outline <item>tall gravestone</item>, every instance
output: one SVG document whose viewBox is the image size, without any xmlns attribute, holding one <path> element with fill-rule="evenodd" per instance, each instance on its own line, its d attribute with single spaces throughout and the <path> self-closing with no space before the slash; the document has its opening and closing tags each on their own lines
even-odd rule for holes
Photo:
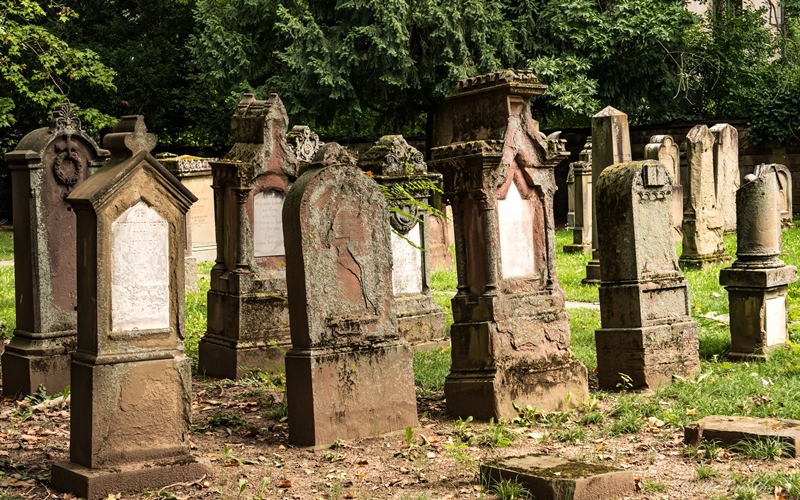
<svg viewBox="0 0 800 500">
<path fill-rule="evenodd" d="M 592 204 L 592 259 L 587 263 L 585 283 L 599 284 L 601 279 L 600 272 L 600 253 L 598 247 L 598 213 L 596 209 L 598 203 L 596 182 L 603 170 L 610 165 L 631 161 L 631 149 L 627 115 L 609 105 L 592 118 L 592 183 L 593 187 Z"/>
<path fill-rule="evenodd" d="M 70 461 L 53 464 L 51 486 L 87 499 L 105 498 L 109 493 L 159 487 L 180 481 L 199 479 L 207 470 L 189 454 L 188 436 L 191 413 L 191 361 L 184 352 L 184 217 L 196 198 L 148 152 L 155 146 L 155 137 L 147 132 L 142 116 L 124 116 L 104 139 L 104 145 L 112 152 L 110 161 L 71 193 L 67 199 L 77 215 L 78 309 L 78 343 L 71 367 Z"/>
<path fill-rule="evenodd" d="M 673 180 L 671 205 L 670 206 L 675 239 L 677 241 L 682 240 L 682 225 L 684 209 L 684 195 L 681 177 L 680 150 L 671 135 L 653 135 L 650 139 L 650 143 L 645 146 L 644 154 L 644 158 L 658 161 L 668 168 Z"/>
<path fill-rule="evenodd" d="M 221 161 L 211 163 L 215 201 L 217 252 L 216 262 L 211 271 L 211 286 L 208 295 L 208 321 L 207 332 L 200 341 L 198 370 L 208 376 L 234 379 L 245 375 L 250 367 L 266 370 L 282 365 L 283 353 L 290 346 L 289 318 L 286 294 L 285 256 L 281 214 L 285 197 L 296 176 L 296 156 L 286 140 L 288 117 L 278 94 L 271 94 L 268 100 L 256 100 L 253 94 L 245 94 L 234 114 L 232 122 L 237 142 Z"/>
<path fill-rule="evenodd" d="M 687 194 L 683 220 L 683 239 L 682 254 L 679 261 L 682 266 L 704 268 L 715 263 L 731 261 L 723 243 L 724 219 L 718 205 L 714 174 L 714 149 L 715 137 L 706 125 L 697 125 L 691 129 L 687 135 L 685 147 L 688 170 Z"/>
<path fill-rule="evenodd" d="M 315 159 L 290 190 L 283 211 L 283 228 L 286 245 L 286 261 L 292 346 L 286 355 L 286 371 L 290 442 L 295 445 L 314 446 L 331 444 L 337 439 L 353 439 L 378 435 L 417 426 L 416 405 L 410 346 L 398 336 L 396 319 L 392 306 L 392 248 L 386 199 L 380 188 L 368 175 L 357 168 L 353 159 L 335 142 L 322 147 Z"/>
<path fill-rule="evenodd" d="M 787 310 L 788 285 L 798 280 L 795 266 L 787 266 L 780 258 L 782 247 L 779 182 L 777 165 L 757 165 L 754 173 L 746 175 L 744 184 L 737 191 L 737 259 L 732 266 L 721 271 L 719 281 L 728 290 L 730 312 L 731 347 L 728 357 L 732 359 L 745 359 L 753 357 L 764 357 L 766 348 L 784 344 L 788 341 Z"/>
<path fill-rule="evenodd" d="M 440 340 L 446 337 L 445 315 L 432 296 L 430 288 L 431 273 L 430 238 L 426 212 L 420 209 L 419 204 L 430 204 L 433 193 L 426 184 L 441 185 L 441 175 L 428 172 L 422 153 L 409 145 L 401 135 L 383 136 L 374 146 L 364 153 L 357 164 L 361 169 L 370 173 L 377 183 L 384 187 L 390 208 L 389 217 L 393 258 L 392 279 L 397 326 L 400 337 L 413 344 L 417 344 Z M 414 202 L 409 201 L 408 196 L 414 197 Z M 414 187 L 421 182 L 423 187 Z"/>
<path fill-rule="evenodd" d="M 452 366 L 445 383 L 446 410 L 449 415 L 482 419 L 515 417 L 514 403 L 548 410 L 563 407 L 570 394 L 574 401 L 588 394 L 586 368 L 570 353 L 570 331 L 563 290 L 556 276 L 553 197 L 555 191 L 554 168 L 566 154 L 557 133 L 545 138 L 531 114 L 530 97 L 542 94 L 546 88 L 530 71 L 505 71 L 462 80 L 437 113 L 435 143 L 430 166 L 444 175 L 444 195 L 453 209 L 458 283 L 458 292 L 452 300 L 454 322 L 451 328 Z"/>
<path fill-rule="evenodd" d="M 710 130 L 714 136 L 714 147 L 713 151 L 714 163 L 714 175 L 717 201 L 723 220 L 723 228 L 725 232 L 735 231 L 737 223 L 736 194 L 740 184 L 738 132 L 736 128 L 728 124 L 715 124 Z"/>
<path fill-rule="evenodd" d="M 600 176 L 596 187 L 598 212 L 605 215 L 598 220 L 598 233 L 601 255 L 614 257 L 601 259 L 600 303 L 602 328 L 595 331 L 599 386 L 605 390 L 614 390 L 624 385 L 623 374 L 629 377 L 632 388 L 653 388 L 671 383 L 672 375 L 689 376 L 699 371 L 698 327 L 691 317 L 688 284 L 679 268 L 674 242 L 671 236 L 672 170 L 656 160 L 615 164 L 606 168 Z"/>
<path fill-rule="evenodd" d="M 568 253 L 591 253 L 592 247 L 592 212 L 593 208 L 592 199 L 592 149 L 591 137 L 589 137 L 580 154 L 580 160 L 571 164 L 575 182 L 575 225 L 573 229 L 573 243 L 564 246 L 564 251 Z"/>
<path fill-rule="evenodd" d="M 65 198 L 107 159 L 108 152 L 100 148 L 81 128 L 81 123 L 70 104 L 64 103 L 57 108 L 48 127 L 38 129 L 25 136 L 14 151 L 4 155 L 11 171 L 14 242 L 16 327 L 14 335 L 2 356 L 3 396 L 19 397 L 35 393 L 41 384 L 50 393 L 60 392 L 70 384 L 70 357 L 76 346 L 77 312 L 77 273 L 75 248 L 76 222 L 74 213 Z"/>
<path fill-rule="evenodd" d="M 570 163 L 566 181 L 567 189 L 568 206 L 567 221 L 567 229 L 574 229 L 575 225 L 575 186 L 574 163 Z"/>
</svg>

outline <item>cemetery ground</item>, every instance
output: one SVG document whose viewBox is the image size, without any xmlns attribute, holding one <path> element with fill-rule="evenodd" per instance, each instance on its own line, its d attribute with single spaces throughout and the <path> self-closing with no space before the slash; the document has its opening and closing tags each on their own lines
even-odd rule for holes
<svg viewBox="0 0 800 500">
<path fill-rule="evenodd" d="M 194 482 L 117 498 L 323 499 L 386 498 L 422 499 L 523 498 L 511 483 L 492 489 L 481 483 L 478 464 L 493 457 L 538 452 L 633 470 L 637 487 L 629 499 L 713 499 L 800 498 L 800 462 L 789 457 L 787 446 L 779 441 L 746 442 L 731 450 L 709 443 L 698 448 L 683 446 L 683 426 L 712 414 L 800 419 L 800 311 L 797 285 L 789 285 L 789 327 L 792 343 L 774 352 L 768 362 L 728 362 L 727 293 L 717 284 L 719 268 L 684 272 L 690 284 L 693 313 L 700 326 L 701 374 L 649 392 L 598 392 L 570 395 L 575 406 L 567 411 L 543 413 L 534 408 L 520 408 L 520 417 L 512 422 L 479 423 L 448 418 L 444 412 L 443 380 L 449 370 L 450 354 L 447 349 L 417 352 L 413 357 L 420 427 L 386 437 L 339 443 L 329 449 L 307 450 L 289 446 L 283 375 L 254 371 L 240 382 L 208 379 L 198 372 L 193 379 L 192 452 L 211 462 L 211 474 Z M 0 406 L 0 500 L 20 498 L 73 498 L 50 490 L 48 479 L 51 463 L 69 458 L 69 412 L 59 395 L 45 394 L 23 401 L 4 400 Z M 599 309 L 570 308 L 573 353 L 591 369 L 596 366 L 593 332 L 600 326 Z M 558 253 L 558 274 L 569 301 L 597 302 L 597 288 L 579 284 L 588 255 Z M 205 300 L 210 262 L 200 266 L 200 291 L 187 294 L 187 352 L 197 360 L 197 344 L 205 329 Z M 13 265 L 0 265 L 0 333 L 8 337 L 14 329 Z M 451 318 L 449 300 L 455 290 L 455 273 L 434 274 L 435 298 Z M 784 260 L 789 264 L 800 265 L 800 228 L 784 231 Z M 11 254 L 10 232 L 0 230 L 0 260 Z M 572 240 L 570 231 L 557 232 L 557 249 Z M 725 239 L 728 252 L 735 256 L 735 235 Z"/>
</svg>

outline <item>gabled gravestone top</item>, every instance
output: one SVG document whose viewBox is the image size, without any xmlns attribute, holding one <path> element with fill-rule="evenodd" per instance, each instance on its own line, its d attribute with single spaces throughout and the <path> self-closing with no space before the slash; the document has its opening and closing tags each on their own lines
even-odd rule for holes
<svg viewBox="0 0 800 500">
<path fill-rule="evenodd" d="M 76 218 L 65 197 L 87 179 L 92 172 L 104 163 L 109 153 L 99 148 L 92 138 L 82 130 L 80 121 L 69 103 L 59 105 L 48 127 L 38 129 L 25 136 L 14 151 L 5 155 L 11 171 L 14 227 L 16 331 L 2 358 L 3 396 L 18 397 L 35 393 L 41 383 L 49 393 L 57 393 L 70 384 L 69 372 L 70 354 L 75 349 L 77 321 L 77 272 L 75 251 Z"/>
<path fill-rule="evenodd" d="M 246 374 L 244 367 L 254 367 L 264 370 L 274 369 L 282 365 L 283 351 L 289 346 L 288 309 L 286 301 L 285 255 L 281 215 L 284 199 L 296 175 L 297 160 L 292 148 L 287 142 L 288 117 L 278 94 L 271 94 L 267 100 L 257 100 L 253 94 L 245 94 L 234 114 L 232 122 L 237 142 L 221 161 L 210 162 L 215 194 L 215 217 L 217 248 L 216 264 L 211 271 L 211 288 L 208 295 L 208 328 L 199 345 L 199 370 L 209 376 L 236 379 Z"/>
<path fill-rule="evenodd" d="M 379 186 L 365 173 L 355 167 L 355 161 L 335 142 L 321 147 L 314 161 L 290 190 L 283 211 L 292 349 L 286 354 L 286 371 L 290 442 L 297 445 L 313 446 L 330 444 L 337 439 L 352 439 L 377 435 L 417 425 L 416 409 L 410 346 L 398 336 L 396 318 L 392 306 L 392 252 L 386 199 Z"/>
<path fill-rule="evenodd" d="M 155 146 L 155 136 L 147 133 L 142 116 L 124 116 L 103 140 L 112 155 L 108 163 L 69 195 L 68 199 L 78 218 L 78 348 L 72 359 L 70 461 L 54 464 L 52 471 L 52 487 L 89 499 L 103 498 L 112 492 L 150 488 L 200 477 L 206 470 L 189 455 L 188 434 L 191 411 L 191 362 L 184 352 L 184 218 L 195 197 L 148 152 Z"/>
</svg>

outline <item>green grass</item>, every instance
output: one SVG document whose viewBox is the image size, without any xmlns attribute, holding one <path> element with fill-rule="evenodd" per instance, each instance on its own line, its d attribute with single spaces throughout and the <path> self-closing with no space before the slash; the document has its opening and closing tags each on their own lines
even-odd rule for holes
<svg viewBox="0 0 800 500">
<path fill-rule="evenodd" d="M 420 395 L 428 395 L 443 390 L 445 379 L 449 372 L 451 363 L 451 351 L 449 347 L 445 349 L 436 349 L 413 352 L 413 361 L 414 381 Z"/>
<path fill-rule="evenodd" d="M 585 271 L 586 265 L 591 258 L 589 254 L 578 253 L 572 254 L 563 252 L 564 245 L 573 243 L 573 234 L 571 230 L 561 230 L 556 232 L 557 275 L 559 282 L 565 290 L 567 300 L 583 302 L 599 302 L 598 285 L 587 285 L 580 282 L 585 278 Z"/>
<path fill-rule="evenodd" d="M 198 264 L 198 291 L 194 292 L 186 292 L 185 300 L 186 306 L 186 313 L 185 326 L 186 332 L 184 342 L 187 353 L 196 363 L 198 359 L 198 345 L 200 338 L 206 333 L 207 319 L 207 293 L 210 287 L 210 270 L 214 263 L 212 262 L 202 262 Z"/>
<path fill-rule="evenodd" d="M 457 275 L 455 271 L 437 271 L 432 273 L 430 286 L 433 297 L 437 304 L 444 312 L 446 316 L 446 323 L 447 335 L 449 336 L 451 326 L 453 322 L 453 318 L 451 300 L 456 293 L 457 285 Z"/>
<path fill-rule="evenodd" d="M 6 338 L 10 338 L 15 328 L 15 300 L 14 277 L 14 266 L 0 266 L 0 336 Z"/>
<path fill-rule="evenodd" d="M 590 370 L 597 365 L 596 349 L 594 337 L 594 333 L 596 329 L 600 328 L 600 311 L 596 309 L 582 308 L 568 309 L 570 319 L 571 339 L 571 349 L 577 358 L 587 366 Z"/>
<path fill-rule="evenodd" d="M 14 260 L 13 249 L 13 231 L 4 230 L 0 230 L 0 260 Z"/>
</svg>

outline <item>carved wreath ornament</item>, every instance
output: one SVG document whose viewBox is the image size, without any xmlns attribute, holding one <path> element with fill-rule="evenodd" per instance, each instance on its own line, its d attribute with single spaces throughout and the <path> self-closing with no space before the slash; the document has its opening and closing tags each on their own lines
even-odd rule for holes
<svg viewBox="0 0 800 500">
<path fill-rule="evenodd" d="M 55 144 L 55 151 L 56 154 L 53 167 L 54 172 L 61 183 L 67 186 L 72 186 L 76 184 L 81 176 L 84 161 L 77 147 L 71 139 L 71 136 L 66 136 L 66 141 L 62 144 Z"/>
</svg>

